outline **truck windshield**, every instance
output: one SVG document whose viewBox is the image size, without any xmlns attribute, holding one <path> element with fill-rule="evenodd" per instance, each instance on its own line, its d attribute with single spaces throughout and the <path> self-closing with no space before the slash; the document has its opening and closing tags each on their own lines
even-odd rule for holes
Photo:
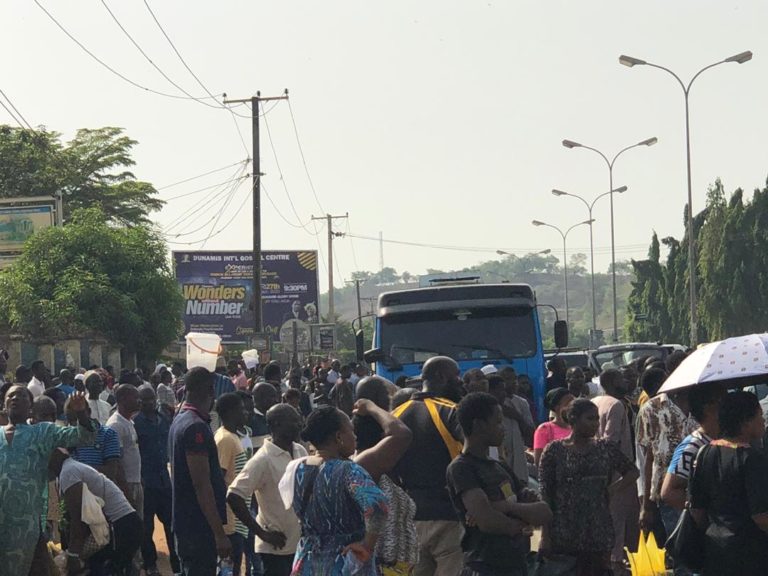
<svg viewBox="0 0 768 576">
<path fill-rule="evenodd" d="M 422 362 L 433 356 L 441 355 L 448 356 L 456 360 L 509 359 L 516 357 L 530 357 L 537 353 L 535 323 L 532 309 L 525 307 L 495 307 L 489 308 L 452 309 L 387 315 L 380 320 L 381 349 L 400 364 Z"/>
</svg>

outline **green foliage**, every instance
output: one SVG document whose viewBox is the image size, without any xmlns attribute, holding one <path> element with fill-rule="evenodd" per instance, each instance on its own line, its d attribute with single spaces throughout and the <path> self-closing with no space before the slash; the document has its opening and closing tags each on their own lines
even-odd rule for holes
<svg viewBox="0 0 768 576">
<path fill-rule="evenodd" d="M 59 133 L 42 130 L 30 130 L 0 126 L 0 197 L 52 196 L 61 192 L 64 202 L 64 215 L 67 219 L 76 209 L 99 207 L 110 221 L 124 225 L 147 224 L 149 214 L 163 207 L 163 201 L 155 197 L 157 192 L 151 184 L 139 181 L 128 169 L 135 164 L 130 154 L 137 142 L 124 135 L 121 128 L 79 129 L 74 139 L 65 145 L 61 143 Z"/>
<path fill-rule="evenodd" d="M 152 231 L 144 226 L 118 227 L 107 223 L 104 213 L 98 208 L 75 210 L 67 226 L 49 228 L 35 234 L 27 242 L 23 253 L 0 277 L 0 323 L 12 331 L 34 339 L 46 341 L 83 336 L 98 336 L 120 345 L 142 357 L 153 357 L 178 336 L 181 330 L 182 298 L 169 266 L 165 243 Z"/>
<path fill-rule="evenodd" d="M 768 188 L 755 190 L 753 198 L 745 202 L 743 191 L 738 188 L 728 199 L 721 181 L 717 180 L 709 189 L 706 208 L 694 217 L 694 232 L 696 236 L 699 341 L 717 340 L 742 334 L 765 331 L 768 321 L 768 240 Z M 632 262 L 636 277 L 628 305 L 627 328 L 630 335 L 652 340 L 661 339 L 668 342 L 689 342 L 689 305 L 688 228 L 681 242 L 671 237 L 661 240 L 668 250 L 665 264 L 660 264 L 658 256 L 658 242 L 654 234 L 649 260 Z"/>
</svg>

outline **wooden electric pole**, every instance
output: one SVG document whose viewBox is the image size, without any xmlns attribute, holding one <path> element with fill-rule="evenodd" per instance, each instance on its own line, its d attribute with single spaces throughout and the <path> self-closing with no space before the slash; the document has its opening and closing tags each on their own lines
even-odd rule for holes
<svg viewBox="0 0 768 576">
<path fill-rule="evenodd" d="M 327 220 L 328 252 L 328 259 L 327 257 L 328 267 L 329 285 L 328 292 L 329 296 L 328 303 L 328 319 L 331 323 L 335 323 L 334 295 L 333 264 L 333 238 L 343 236 L 343 233 L 334 233 L 332 225 L 334 219 L 343 219 L 348 218 L 348 212 L 347 214 L 334 216 L 330 214 L 326 214 L 326 216 L 318 217 L 312 216 L 312 220 Z"/>
<path fill-rule="evenodd" d="M 253 273 L 252 282 L 254 325 L 254 338 L 263 332 L 263 324 L 261 278 L 261 213 L 260 190 L 260 179 L 262 175 L 260 168 L 260 149 L 259 128 L 260 102 L 289 99 L 287 88 L 281 96 L 271 97 L 261 97 L 258 91 L 254 97 L 246 99 L 225 99 L 223 104 L 250 103 L 252 116 L 253 176 L 253 194 L 252 201 L 253 223 Z"/>
</svg>

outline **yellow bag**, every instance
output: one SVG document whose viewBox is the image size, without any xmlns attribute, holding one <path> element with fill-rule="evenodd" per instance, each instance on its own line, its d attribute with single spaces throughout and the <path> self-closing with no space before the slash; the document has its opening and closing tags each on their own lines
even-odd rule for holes
<svg viewBox="0 0 768 576">
<path fill-rule="evenodd" d="M 639 539 L 637 552 L 633 553 L 625 548 L 631 566 L 632 576 L 663 576 L 667 574 L 665 566 L 665 552 L 663 548 L 659 548 L 652 531 L 645 540 L 641 532 Z"/>
</svg>

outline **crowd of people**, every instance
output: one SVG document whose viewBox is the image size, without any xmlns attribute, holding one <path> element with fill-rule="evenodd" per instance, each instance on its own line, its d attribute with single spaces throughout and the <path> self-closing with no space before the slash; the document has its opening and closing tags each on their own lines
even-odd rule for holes
<svg viewBox="0 0 768 576">
<path fill-rule="evenodd" d="M 369 373 L 367 366 L 329 361 L 285 371 L 275 362 L 252 369 L 236 359 L 218 371 L 159 364 L 153 370 L 64 369 L 53 379 L 42 361 L 19 367 L 6 382 L 7 355 L 0 353 L 0 573 L 11 576 L 160 574 L 154 532 L 157 521 L 163 528 L 173 574 L 273 576 L 306 575 L 524 576 L 534 571 L 582 576 L 629 575 L 625 549 L 635 551 L 641 534 L 652 532 L 663 545 L 687 507 L 706 544 L 698 567 L 668 557 L 675 574 L 761 574 L 768 563 L 768 461 L 761 447 L 766 428 L 759 390 L 730 392 L 718 385 L 701 385 L 670 394 L 658 394 L 659 386 L 686 356 L 680 351 L 667 359 L 641 358 L 619 369 L 608 368 L 592 381 L 557 358 L 550 361 L 546 390 L 547 419 L 539 421 L 529 379 L 509 366 L 488 365 L 461 374 L 457 362 L 444 356 L 425 361 L 420 377 L 393 383 Z M 536 552 L 532 552 L 532 536 L 540 530 Z"/>
</svg>

